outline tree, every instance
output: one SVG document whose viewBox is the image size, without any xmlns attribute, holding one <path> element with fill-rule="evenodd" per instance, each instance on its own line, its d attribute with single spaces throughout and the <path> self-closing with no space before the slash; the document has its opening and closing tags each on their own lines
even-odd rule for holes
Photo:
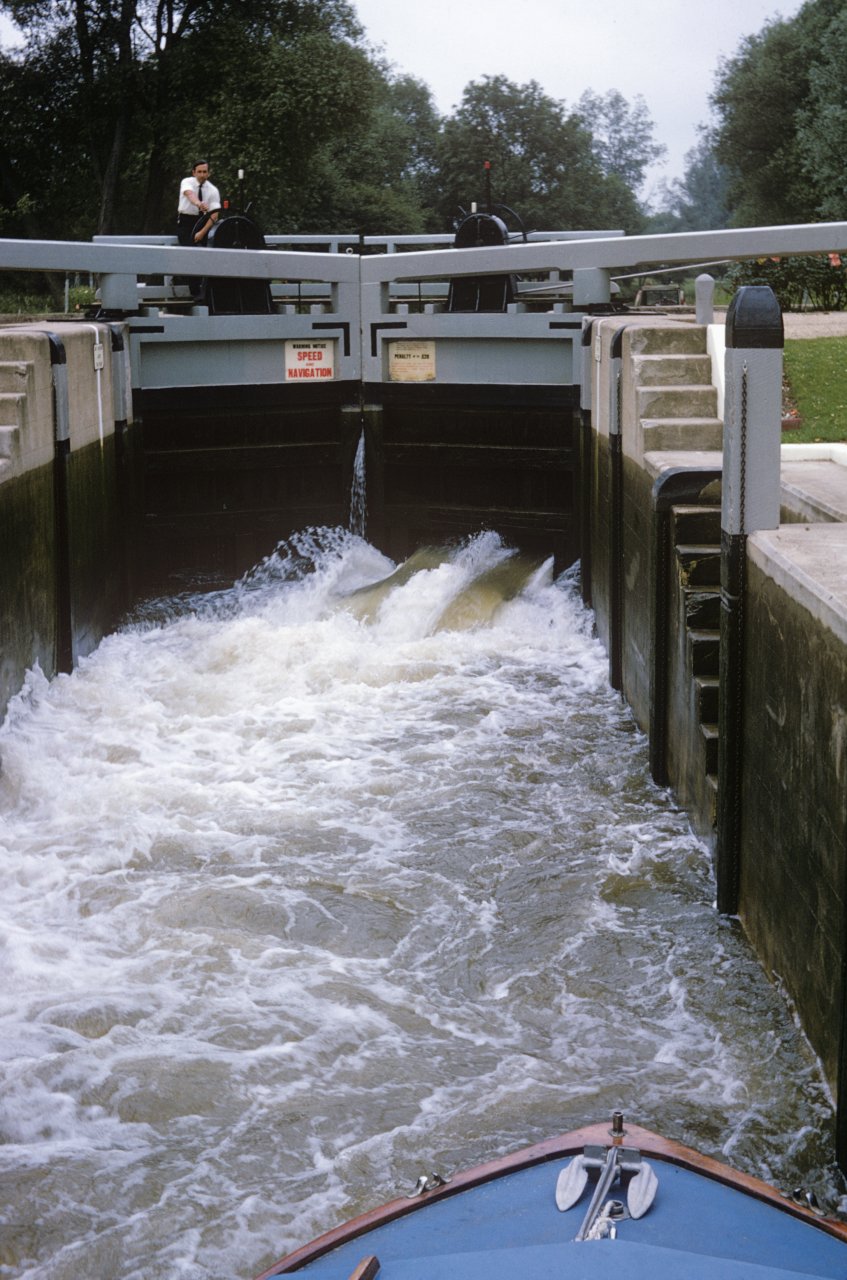
<svg viewBox="0 0 847 1280">
<path fill-rule="evenodd" d="M 427 203 L 433 184 L 433 158 L 440 124 L 428 87 L 410 77 L 390 78 L 386 69 L 371 66 L 366 112 L 354 119 L 355 127 L 330 134 L 319 158 L 321 181 L 315 182 L 318 172 L 313 172 L 311 207 L 300 216 L 313 229 L 378 233 L 420 233 L 433 228 L 434 216 Z M 291 213 L 282 211 L 281 223 L 285 224 Z M 359 107 L 364 101 L 364 88 L 358 100 Z"/>
<path fill-rule="evenodd" d="M 294 203 L 295 219 L 329 143 L 363 128 L 383 77 L 359 44 L 362 34 L 349 0 L 47 0 L 8 0 L 0 6 L 18 25 L 26 38 L 23 53 L 6 53 L 0 60 L 1 109 L 9 126 L 0 144 L 0 195 L 8 223 L 26 207 L 32 228 L 65 238 L 112 230 L 160 231 L 171 222 L 178 182 L 197 152 L 212 150 L 218 176 L 231 182 L 246 153 L 262 184 L 263 200 L 271 210 Z"/>
<path fill-rule="evenodd" d="M 805 181 L 796 136 L 796 114 L 807 91 L 806 70 L 790 23 L 780 21 L 770 24 L 763 33 L 746 38 L 738 55 L 721 66 L 713 101 L 721 121 L 717 134 L 718 154 L 729 172 L 729 196 L 736 225 L 773 224 L 808 220 L 812 207 Z"/>
<path fill-rule="evenodd" d="M 441 122 L 425 84 L 398 75 L 368 52 L 350 0 L 0 0 L 25 37 L 24 50 L 0 53 L 0 219 L 7 234 L 85 239 L 95 232 L 158 232 L 172 228 L 178 181 L 199 157 L 209 160 L 223 194 L 235 195 L 235 173 L 244 168 L 260 221 L 269 231 L 420 231 L 446 228 L 460 205 L 482 199 L 483 162 L 493 164 L 495 198 L 515 207 L 530 226 L 640 229 L 643 219 L 632 187 L 657 151 L 642 102 L 630 108 L 618 93 L 588 97 L 598 131 L 593 135 L 580 113 L 545 95 L 535 81 L 519 87 L 500 75 L 467 87 L 459 110 Z"/>
<path fill-rule="evenodd" d="M 847 65 L 847 4 L 839 4 L 835 11 L 826 14 L 827 20 L 818 38 L 817 47 L 809 47 L 809 36 L 805 40 L 805 46 L 810 56 L 807 97 L 797 114 L 797 138 L 805 174 L 814 182 L 817 214 L 826 219 L 843 220 L 847 215 L 847 172 L 844 165 L 844 157 L 847 152 L 847 87 L 844 70 Z"/>
<path fill-rule="evenodd" d="M 354 42 L 337 38 L 333 31 L 316 27 L 277 33 L 272 40 L 233 13 L 224 21 L 195 34 L 179 59 L 178 70 L 182 78 L 197 64 L 211 73 L 220 107 L 206 116 L 192 115 L 180 122 L 161 151 L 161 162 L 169 174 L 181 173 L 189 158 L 201 150 L 208 151 L 224 187 L 232 182 L 239 167 L 246 171 L 255 213 L 266 229 L 282 232 L 342 230 L 332 223 L 354 162 L 352 153 L 371 127 L 385 89 L 381 71 Z M 165 191 L 167 206 L 157 216 L 167 218 L 176 198 L 173 176 Z M 356 229 L 354 212 L 346 212 L 348 230 Z"/>
<path fill-rule="evenodd" d="M 668 148 L 654 141 L 654 125 L 642 96 L 636 96 L 631 107 L 619 91 L 613 89 L 602 96 L 586 89 L 578 101 L 577 108 L 582 121 L 593 137 L 593 150 L 606 176 L 616 174 L 634 193 L 642 186 L 648 166 L 664 156 Z"/>
<path fill-rule="evenodd" d="M 152 232 L 171 222 L 178 181 L 194 157 L 206 152 L 224 189 L 233 190 L 238 168 L 248 171 L 258 210 L 266 226 L 275 230 L 302 230 L 303 210 L 313 205 L 313 188 L 322 184 L 323 161 L 329 140 L 339 136 L 349 140 L 363 126 L 372 104 L 375 69 L 358 43 L 361 32 L 347 0 L 197 0 L 210 7 L 177 41 L 167 40 L 162 54 L 153 56 L 146 99 L 150 108 L 144 119 L 147 152 L 143 228 Z M 174 103 L 188 104 L 174 112 Z"/>
<path fill-rule="evenodd" d="M 718 116 L 715 138 L 716 151 L 729 176 L 728 192 L 735 225 L 771 224 L 813 221 L 828 210 L 844 208 L 844 178 L 832 148 L 845 142 L 843 75 L 845 0 L 808 0 L 793 19 L 770 22 L 761 32 L 745 39 L 735 57 L 724 62 L 719 69 L 712 101 Z"/>
<path fill-rule="evenodd" d="M 444 121 L 438 152 L 438 168 L 441 190 L 440 211 L 445 220 L 472 201 L 484 202 L 484 163 L 491 162 L 493 198 L 517 210 L 528 227 L 586 229 L 616 226 L 635 231 L 642 221 L 634 194 L 617 173 L 605 174 L 594 152 L 593 139 L 578 112 L 568 112 L 564 104 L 545 95 L 536 81 L 518 86 L 501 75 L 468 84 L 457 112 Z"/>
<path fill-rule="evenodd" d="M 662 194 L 664 211 L 653 220 L 650 229 L 682 232 L 723 228 L 729 225 L 730 215 L 727 199 L 727 175 L 716 154 L 712 134 L 706 127 L 701 127 L 699 141 L 685 156 L 686 166 L 683 177 L 664 184 Z"/>
<path fill-rule="evenodd" d="M 68 171 L 67 156 L 72 149 L 78 153 L 79 130 L 70 124 L 76 89 L 73 70 L 58 49 L 36 47 L 26 60 L 0 56 L 0 193 L 2 228 L 5 235 L 45 236 L 57 233 L 69 238 L 77 232 L 75 206 L 78 190 L 78 171 L 71 167 Z"/>
</svg>

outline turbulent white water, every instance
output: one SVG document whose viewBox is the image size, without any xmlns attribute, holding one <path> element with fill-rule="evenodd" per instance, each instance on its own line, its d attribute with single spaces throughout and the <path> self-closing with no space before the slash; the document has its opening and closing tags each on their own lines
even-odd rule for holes
<svg viewBox="0 0 847 1280">
<path fill-rule="evenodd" d="M 297 538 L 230 591 L 160 607 L 108 639 L 70 678 L 31 676 L 0 734 L 0 1276 L 106 1280 L 245 1277 L 333 1222 L 412 1187 L 419 1171 L 463 1166 L 605 1115 L 613 1109 L 784 1185 L 803 1181 L 832 1192 L 832 1116 L 817 1064 L 735 928 L 715 915 L 707 855 L 667 796 L 648 782 L 645 743 L 606 681 L 606 661 L 571 585 L 514 559 L 488 534 L 450 553 L 423 553 L 382 588 L 359 590 L 391 575 L 395 567 L 354 535 L 325 531 Z"/>
<path fill-rule="evenodd" d="M 366 537 L 367 505 L 366 472 L 366 443 L 364 429 L 360 436 L 354 460 L 351 485 L 348 521 L 348 529 L 355 535 Z"/>
</svg>

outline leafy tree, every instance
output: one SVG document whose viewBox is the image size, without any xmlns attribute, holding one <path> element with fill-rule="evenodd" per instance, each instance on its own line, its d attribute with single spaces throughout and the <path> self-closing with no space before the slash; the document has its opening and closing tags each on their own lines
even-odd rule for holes
<svg viewBox="0 0 847 1280">
<path fill-rule="evenodd" d="M 425 84 L 394 73 L 368 52 L 350 0 L 0 0 L 0 7 L 24 33 L 24 49 L 0 54 L 0 228 L 7 234 L 83 239 L 98 231 L 155 232 L 172 228 L 178 180 L 194 160 L 206 157 L 224 194 L 234 195 L 236 171 L 244 168 L 261 224 L 273 231 L 417 231 L 445 228 L 460 205 L 486 197 L 481 187 L 484 161 L 493 163 L 495 198 L 516 207 L 530 226 L 639 229 L 643 221 L 632 187 L 657 151 L 642 102 L 630 108 L 618 93 L 584 99 L 593 112 L 596 136 L 579 113 L 545 95 L 535 81 L 520 87 L 499 75 L 468 86 L 459 110 L 441 122 Z"/>
<path fill-rule="evenodd" d="M 8 0 L 0 6 L 18 25 L 26 38 L 23 54 L 7 53 L 0 58 L 1 110 L 9 126 L 0 144 L 0 197 L 9 223 L 27 209 L 30 227 L 45 235 L 85 236 L 96 230 L 161 230 L 172 222 L 178 181 L 198 152 L 210 152 L 219 178 L 231 184 L 237 167 L 248 167 L 261 178 L 263 207 L 292 209 L 294 223 L 322 183 L 326 153 L 366 128 L 385 79 L 358 43 L 362 35 L 349 0 L 33 0 Z"/>
<path fill-rule="evenodd" d="M 54 175 L 65 170 L 65 147 L 73 146 L 74 129 L 67 116 L 68 102 L 74 98 L 68 91 L 68 79 L 73 77 L 73 68 L 68 68 L 67 59 L 49 58 L 39 49 L 34 49 L 26 62 L 0 55 L 0 229 L 4 236 L 44 237 L 61 222 L 65 226 L 64 238 L 71 238 L 76 229 L 69 208 L 69 189 L 74 187 L 74 173 L 65 175 L 65 198 L 59 211 L 47 195 L 47 189 L 56 187 Z"/>
<path fill-rule="evenodd" d="M 793 19 L 769 22 L 759 34 L 745 38 L 736 56 L 720 65 L 712 101 L 719 118 L 715 138 L 716 151 L 729 176 L 729 198 L 736 225 L 773 224 L 810 221 L 844 208 L 844 179 L 832 148 L 845 145 L 845 95 L 843 85 L 846 0 L 808 0 Z"/>
<path fill-rule="evenodd" d="M 233 14 L 224 22 L 200 31 L 186 47 L 186 58 L 180 60 L 180 75 L 196 64 L 212 74 L 218 106 L 207 115 L 191 114 L 174 129 L 161 155 L 162 166 L 169 176 L 158 206 L 158 220 L 170 218 L 175 202 L 177 181 L 194 155 L 207 151 L 221 186 L 231 190 L 237 169 L 245 169 L 258 220 L 270 231 L 342 230 L 331 225 L 354 163 L 353 152 L 371 126 L 386 88 L 380 71 L 356 45 L 320 28 L 278 34 L 273 40 Z M 348 208 L 347 217 L 355 230 L 355 213 Z"/>
<path fill-rule="evenodd" d="M 685 156 L 686 166 L 683 177 L 664 184 L 662 195 L 664 210 L 651 221 L 651 229 L 657 231 L 678 231 L 682 232 L 723 228 L 729 225 L 730 215 L 727 199 L 727 175 L 716 154 L 712 135 L 708 129 L 701 127 L 699 141 Z"/>
<path fill-rule="evenodd" d="M 797 137 L 805 174 L 814 185 L 816 196 L 816 213 L 826 219 L 843 220 L 847 215 L 847 173 L 843 159 L 847 151 L 847 81 L 844 76 L 847 63 L 847 4 L 822 6 L 825 24 L 819 34 L 803 39 L 809 56 L 807 97 L 797 114 Z"/>
<path fill-rule="evenodd" d="M 796 137 L 796 115 L 808 91 L 805 63 L 791 23 L 779 21 L 768 25 L 761 34 L 746 38 L 738 55 L 721 66 L 713 101 L 721 121 L 717 135 L 718 154 L 729 172 L 729 195 L 736 225 L 772 224 L 807 220 L 812 210 Z"/>
<path fill-rule="evenodd" d="M 330 139 L 322 159 L 323 184 L 315 192 L 313 208 L 305 217 L 311 228 L 369 233 L 417 233 L 441 227 L 428 207 L 428 196 L 433 187 L 433 160 L 440 123 L 427 86 L 409 76 L 391 80 L 373 73 L 367 115 L 350 135 L 337 133 Z"/>
<path fill-rule="evenodd" d="M 438 170 L 442 195 L 438 209 L 445 220 L 473 200 L 483 203 L 486 195 L 483 184 L 484 164 L 491 162 L 493 199 L 518 210 L 527 227 L 587 229 L 616 225 L 632 231 L 641 225 L 641 216 L 632 191 L 618 173 L 605 174 L 595 154 L 592 136 L 578 112 L 568 112 L 564 104 L 547 96 L 535 80 L 520 87 L 501 75 L 468 84 L 457 112 L 444 121 L 438 153 Z"/>
<path fill-rule="evenodd" d="M 594 137 L 593 150 L 605 175 L 615 174 L 635 193 L 643 184 L 647 167 L 665 155 L 668 148 L 654 141 L 654 125 L 642 96 L 636 95 L 632 107 L 618 90 L 611 90 L 603 96 L 586 89 L 578 101 L 578 111 L 586 127 Z"/>
<path fill-rule="evenodd" d="M 215 19 L 203 23 L 186 37 L 158 84 L 162 99 L 146 122 L 150 142 L 144 224 L 149 231 L 172 223 L 178 181 L 194 158 L 206 153 L 222 191 L 233 193 L 237 169 L 245 169 L 258 217 L 269 230 L 324 230 L 323 224 L 309 225 L 335 179 L 328 158 L 334 145 L 342 151 L 368 125 L 381 83 L 380 73 L 358 44 L 359 29 L 345 0 L 277 0 L 272 4 L 257 3 L 252 14 L 247 4 L 215 2 Z M 159 120 L 173 98 L 193 105 L 162 129 Z M 198 102 L 197 79 L 214 90 Z"/>
<path fill-rule="evenodd" d="M 767 284 L 773 289 L 783 310 L 799 310 L 806 305 L 819 310 L 842 310 L 847 302 L 847 271 L 838 253 L 831 254 L 765 258 L 733 263 L 726 272 L 725 281 L 733 290 L 748 284 Z"/>
</svg>

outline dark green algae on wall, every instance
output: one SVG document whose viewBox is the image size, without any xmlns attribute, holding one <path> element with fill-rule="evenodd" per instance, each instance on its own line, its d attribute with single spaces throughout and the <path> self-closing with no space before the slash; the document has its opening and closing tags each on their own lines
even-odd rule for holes
<svg viewBox="0 0 847 1280">
<path fill-rule="evenodd" d="M 58 651 L 57 571 L 53 466 L 43 466 L 0 483 L 0 664 L 0 716 L 4 713 L 9 701 L 19 690 L 27 670 L 38 664 L 48 677 L 56 673 Z"/>
<path fill-rule="evenodd" d="M 131 478 L 118 457 L 127 444 L 110 434 L 75 451 L 60 454 L 50 463 L 0 481 L 0 686 L 0 713 L 5 714 L 8 704 L 22 686 L 28 670 L 38 666 L 48 678 L 71 668 L 98 645 L 128 605 L 133 528 Z"/>
<path fill-rule="evenodd" d="M 827 621 L 752 559 L 748 561 L 748 581 L 743 719 L 744 761 L 742 777 L 742 856 L 740 866 L 740 916 L 767 970 L 782 983 L 802 1014 L 803 1025 L 833 1084 L 837 1083 L 839 1044 L 844 998 L 842 971 L 847 931 L 844 888 L 847 883 L 847 643 Z"/>
</svg>

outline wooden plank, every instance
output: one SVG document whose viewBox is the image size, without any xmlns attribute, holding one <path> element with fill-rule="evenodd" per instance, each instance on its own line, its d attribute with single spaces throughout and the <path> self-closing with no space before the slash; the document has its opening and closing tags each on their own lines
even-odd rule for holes
<svg viewBox="0 0 847 1280">
<path fill-rule="evenodd" d="M 505 446 L 456 444 L 447 442 L 430 442 L 398 443 L 387 441 L 383 444 L 386 465 L 442 466 L 452 468 L 466 466 L 483 469 L 501 468 L 516 469 L 538 469 L 567 471 L 573 468 L 573 450 L 565 446 Z"/>
<path fill-rule="evenodd" d="M 486 506 L 452 506 L 410 503 L 385 503 L 385 520 L 410 524 L 433 523 L 445 527 L 506 530 L 520 528 L 554 532 L 562 532 L 572 528 L 574 517 L 572 510 L 532 510 Z"/>
<path fill-rule="evenodd" d="M 308 466 L 339 466 L 346 461 L 345 449 L 338 442 L 308 443 L 282 441 L 272 445 L 230 445 L 205 448 L 148 451 L 145 456 L 145 466 L 148 473 L 250 470 L 264 470 L 268 468 L 302 468 Z"/>
<path fill-rule="evenodd" d="M 379 1271 L 380 1265 L 378 1258 L 374 1255 L 369 1255 L 361 1260 L 347 1280 L 373 1280 Z"/>
</svg>

